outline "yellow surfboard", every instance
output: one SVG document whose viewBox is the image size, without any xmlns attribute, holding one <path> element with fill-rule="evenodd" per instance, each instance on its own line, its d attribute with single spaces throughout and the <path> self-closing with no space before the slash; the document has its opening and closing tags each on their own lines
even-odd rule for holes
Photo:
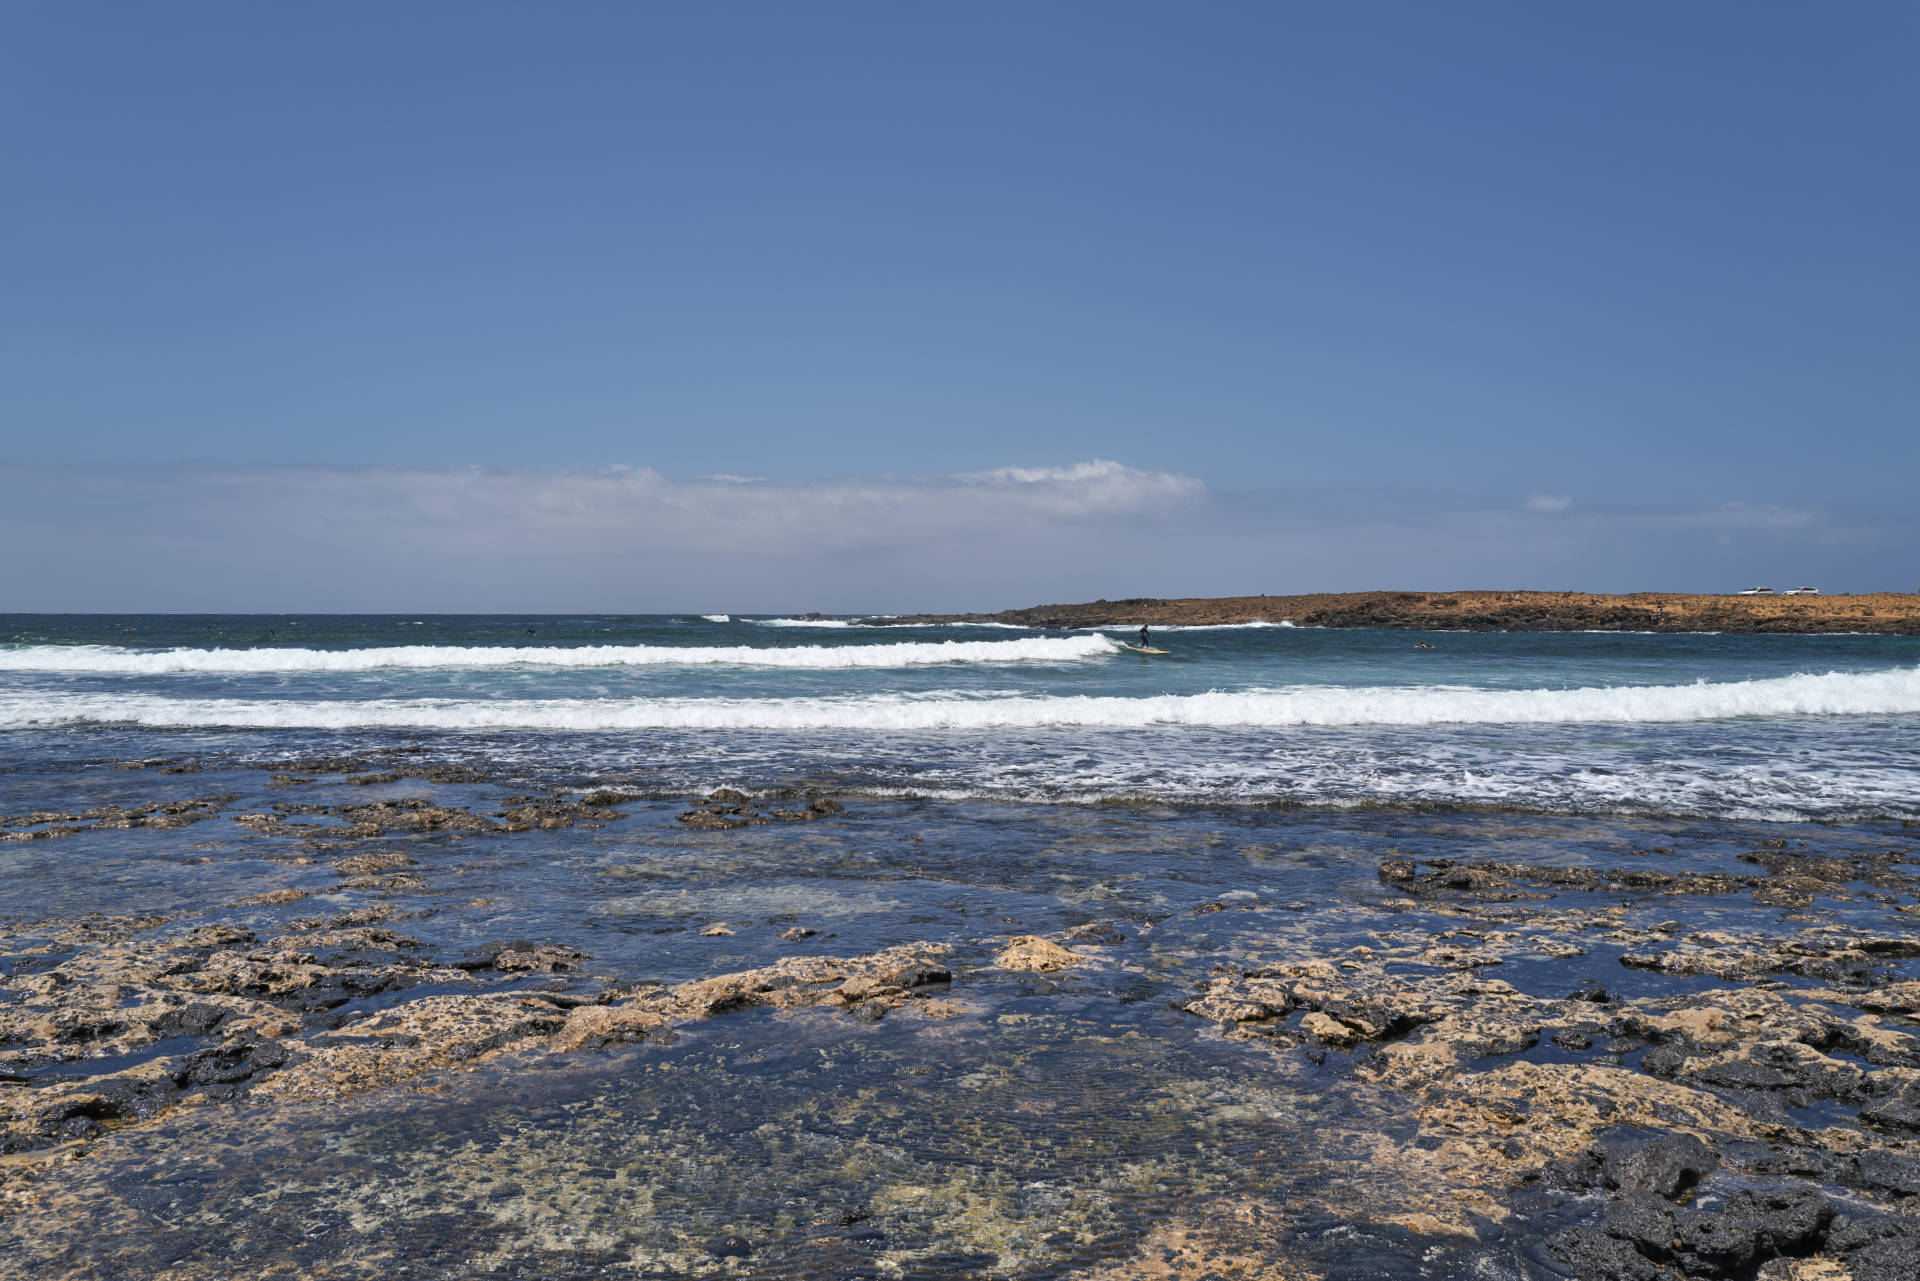
<svg viewBox="0 0 1920 1281">
<path fill-rule="evenodd" d="M 1166 655 L 1171 652 L 1162 649 L 1140 646 L 1123 642 L 1119 642 L 1123 648 L 1136 653 L 1148 655 Z"/>
</svg>

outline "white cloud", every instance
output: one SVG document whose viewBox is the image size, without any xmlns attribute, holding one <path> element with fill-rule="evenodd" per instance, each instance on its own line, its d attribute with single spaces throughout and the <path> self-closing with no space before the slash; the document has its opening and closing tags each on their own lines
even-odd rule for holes
<svg viewBox="0 0 1920 1281">
<path fill-rule="evenodd" d="M 1193 478 L 1165 472 L 1135 469 L 1109 460 L 1095 460 L 1060 468 L 1003 468 L 986 472 L 962 474 L 953 478 L 975 492 L 991 491 L 1004 501 L 1065 516 L 1130 513 L 1185 504 L 1204 495 L 1205 485 Z"/>
<path fill-rule="evenodd" d="M 1016 469 L 934 478 L 856 477 L 791 481 L 730 475 L 675 479 L 647 467 L 617 466 L 594 470 L 487 469 L 474 467 L 405 469 L 307 467 L 171 469 L 165 487 L 201 490 L 201 502 L 227 506 L 238 514 L 263 506 L 274 509 L 277 524 L 304 518 L 336 525 L 347 513 L 425 533 L 437 527 L 486 538 L 508 533 L 517 538 L 588 537 L 631 543 L 661 539 L 712 549 L 780 555 L 795 548 L 885 546 L 1028 526 L 1135 516 L 1192 502 L 1205 494 L 1204 486 L 1191 478 L 1099 462 L 1058 469 Z"/>
<path fill-rule="evenodd" d="M 0 467 L 0 542 L 34 554 L 0 558 L 0 597 L 12 610 L 563 610 L 728 612 L 977 609 L 1111 597 L 1461 586 L 1716 589 L 1730 582 L 1790 577 L 1840 590 L 1884 584 L 1915 551 L 1910 523 L 1760 504 L 1660 509 L 1537 493 L 1524 502 L 1402 491 L 1219 493 L 1191 477 L 1099 460 L 1061 467 L 1012 467 L 935 477 L 851 476 L 799 481 L 740 476 L 675 477 L 638 465 L 589 470 L 342 467 Z"/>
<path fill-rule="evenodd" d="M 789 481 L 732 475 L 678 478 L 639 465 L 587 470 L 447 468 L 250 467 L 68 468 L 0 476 L 7 491 L 37 496 L 0 521 L 61 552 L 43 563 L 0 568 L 0 591 L 74 608 L 151 596 L 170 601 L 167 584 L 207 594 L 175 604 L 144 603 L 140 608 L 216 608 L 207 597 L 258 601 L 251 608 L 571 608 L 610 593 L 622 600 L 600 608 L 879 608 L 899 602 L 909 588 L 926 607 L 956 601 L 961 584 L 1064 579 L 1095 558 L 1126 568 L 1129 543 L 1146 543 L 1153 520 L 1204 505 L 1206 487 L 1191 478 L 1101 461 L 1074 466 L 933 477 L 862 476 Z M 325 587 L 327 603 L 299 604 L 301 591 Z"/>
</svg>

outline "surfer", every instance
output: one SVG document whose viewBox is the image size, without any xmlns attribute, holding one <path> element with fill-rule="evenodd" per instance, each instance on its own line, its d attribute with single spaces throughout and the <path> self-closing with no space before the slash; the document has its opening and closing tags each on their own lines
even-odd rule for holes
<svg viewBox="0 0 1920 1281">
<path fill-rule="evenodd" d="M 1143 624 L 1140 628 L 1138 636 L 1138 643 L 1140 648 L 1145 649 L 1151 648 L 1149 628 L 1148 624 Z"/>
</svg>

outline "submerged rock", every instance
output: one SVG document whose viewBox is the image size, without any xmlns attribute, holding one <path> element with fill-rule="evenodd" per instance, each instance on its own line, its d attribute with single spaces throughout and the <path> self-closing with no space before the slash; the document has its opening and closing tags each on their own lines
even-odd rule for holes
<svg viewBox="0 0 1920 1281">
<path fill-rule="evenodd" d="M 758 801 L 735 789 L 721 788 L 708 794 L 703 805 L 682 812 L 676 821 L 695 830 L 720 830 L 782 822 L 806 822 L 844 812 L 843 804 L 828 798 L 813 798 L 802 808 L 777 808 L 766 803 L 767 798 Z"/>
</svg>

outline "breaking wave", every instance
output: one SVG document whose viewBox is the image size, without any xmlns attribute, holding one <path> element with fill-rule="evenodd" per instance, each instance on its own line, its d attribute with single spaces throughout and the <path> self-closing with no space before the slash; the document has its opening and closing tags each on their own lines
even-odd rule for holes
<svg viewBox="0 0 1920 1281">
<path fill-rule="evenodd" d="M 961 663 L 1078 661 L 1115 654 L 1114 644 L 1099 636 L 994 641 L 957 641 L 798 647 L 587 646 L 575 647 L 480 647 L 406 646 L 335 650 L 300 648 L 134 650 L 110 646 L 29 646 L 0 650 L 0 671 L 76 674 L 117 674 L 355 672 L 388 669 L 465 669 L 521 666 L 559 668 L 713 665 L 826 669 L 881 668 Z"/>
<path fill-rule="evenodd" d="M 760 626 L 835 629 L 853 627 L 857 625 L 849 620 L 825 618 L 814 619 L 798 618 L 769 618 L 746 620 Z"/>
<path fill-rule="evenodd" d="M 1920 667 L 1862 674 L 1831 673 L 1726 683 L 1557 690 L 1486 690 L 1451 687 L 1307 687 L 1151 697 L 883 695 L 803 698 L 524 699 L 520 700 L 401 699 L 321 701 L 178 698 L 140 695 L 23 692 L 0 696 L 0 729 L 88 723 L 175 727 L 616 731 L 625 730 L 914 731 L 1082 728 L 1381 726 L 1666 723 L 1747 718 L 1920 715 Z M 1033 641 L 866 647 L 873 650 L 1026 647 L 1073 642 Z"/>
</svg>

